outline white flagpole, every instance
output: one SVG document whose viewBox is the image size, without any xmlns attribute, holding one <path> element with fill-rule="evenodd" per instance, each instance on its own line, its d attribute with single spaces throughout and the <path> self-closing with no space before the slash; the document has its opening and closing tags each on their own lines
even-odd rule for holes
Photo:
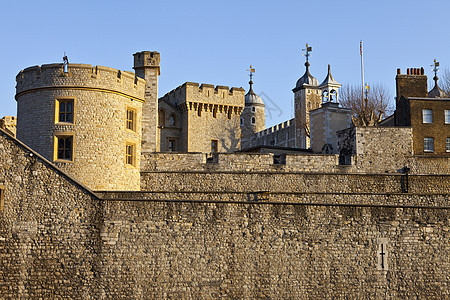
<svg viewBox="0 0 450 300">
<path fill-rule="evenodd" d="M 360 42 L 360 48 L 361 64 L 361 70 L 362 86 L 362 98 L 364 101 L 364 79 L 363 62 L 363 55 L 362 40 Z"/>
</svg>

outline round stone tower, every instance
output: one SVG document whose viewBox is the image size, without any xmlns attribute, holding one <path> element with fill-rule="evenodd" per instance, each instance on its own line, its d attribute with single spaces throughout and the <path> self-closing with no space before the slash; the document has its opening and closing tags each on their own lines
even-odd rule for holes
<svg viewBox="0 0 450 300">
<path fill-rule="evenodd" d="M 262 98 L 255 94 L 252 88 L 253 82 L 250 78 L 250 87 L 249 91 L 245 96 L 245 106 L 241 114 L 240 124 L 241 126 L 241 149 L 245 149 L 253 146 L 251 141 L 253 137 L 255 137 L 256 133 L 261 131 L 265 129 L 265 106 L 263 102 Z"/>
<path fill-rule="evenodd" d="M 93 190 L 140 190 L 140 180 L 141 124 L 145 87 L 145 80 L 136 77 L 134 73 L 116 70 L 111 68 L 81 64 L 53 64 L 30 67 L 20 72 L 17 76 L 16 94 L 18 123 L 17 128 L 17 138 L 81 182 Z"/>
</svg>

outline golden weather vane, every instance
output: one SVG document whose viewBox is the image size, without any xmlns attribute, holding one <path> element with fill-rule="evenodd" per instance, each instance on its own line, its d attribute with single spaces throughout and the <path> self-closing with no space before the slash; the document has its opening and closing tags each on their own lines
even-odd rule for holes
<svg viewBox="0 0 450 300">
<path fill-rule="evenodd" d="M 306 57 L 306 60 L 308 63 L 309 57 L 311 54 L 310 52 L 312 52 L 312 47 L 307 44 L 309 43 L 306 43 L 306 48 L 301 50 L 305 52 L 303 55 Z"/>
<path fill-rule="evenodd" d="M 250 65 L 250 69 L 245 70 L 249 72 L 250 72 L 249 77 L 250 77 L 250 81 L 252 81 L 253 73 L 255 73 L 255 67 L 254 69 L 252 65 Z"/>
<path fill-rule="evenodd" d="M 437 73 L 439 70 L 439 61 L 438 63 L 436 59 L 434 59 L 434 61 L 433 65 L 430 65 L 433 67 L 432 71 L 434 71 L 436 77 L 437 77 Z"/>
</svg>

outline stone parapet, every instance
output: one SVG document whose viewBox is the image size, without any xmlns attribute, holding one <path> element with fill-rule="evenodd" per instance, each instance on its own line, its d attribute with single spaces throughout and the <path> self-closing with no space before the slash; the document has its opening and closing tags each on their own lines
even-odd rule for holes
<svg viewBox="0 0 450 300">
<path fill-rule="evenodd" d="M 291 172 L 256 172 L 218 171 L 210 170 L 208 171 L 152 172 L 141 172 L 141 191 L 160 192 L 223 192 L 254 193 L 258 192 L 281 193 L 334 193 L 343 194 L 347 193 L 374 194 L 450 194 L 450 175 L 430 175 L 378 174 L 355 174 Z"/>
<path fill-rule="evenodd" d="M 20 71 L 16 78 L 16 100 L 25 93 L 42 89 L 65 89 L 63 88 L 93 90 L 119 93 L 136 100 L 144 101 L 145 80 L 135 76 L 134 72 L 116 70 L 112 68 L 101 66 L 93 66 L 89 64 L 69 64 L 66 72 L 64 73 L 63 64 L 46 64 L 41 66 L 33 66 Z"/>
</svg>

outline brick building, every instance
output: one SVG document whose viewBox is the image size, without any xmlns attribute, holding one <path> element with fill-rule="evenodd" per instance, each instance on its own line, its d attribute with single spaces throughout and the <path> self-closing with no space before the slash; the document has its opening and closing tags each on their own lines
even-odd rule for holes
<svg viewBox="0 0 450 300">
<path fill-rule="evenodd" d="M 437 75 L 434 77 L 435 85 L 433 89 L 428 92 L 427 87 L 427 78 L 423 69 L 408 69 L 406 74 L 402 74 L 398 68 L 396 79 L 397 87 L 396 110 L 394 116 L 395 122 L 395 126 L 410 126 L 412 129 L 413 151 L 414 155 L 450 155 L 450 98 L 439 88 Z"/>
</svg>

